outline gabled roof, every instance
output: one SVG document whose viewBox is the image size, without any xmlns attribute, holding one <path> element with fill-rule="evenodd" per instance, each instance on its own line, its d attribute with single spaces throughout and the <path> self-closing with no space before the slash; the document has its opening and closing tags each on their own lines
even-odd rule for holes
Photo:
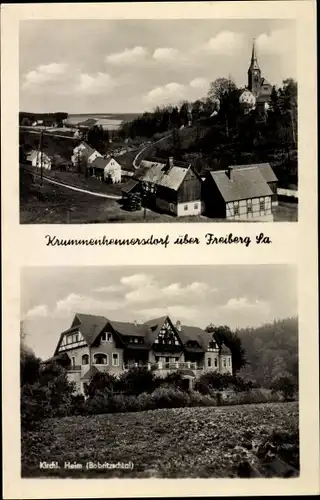
<svg viewBox="0 0 320 500">
<path fill-rule="evenodd" d="M 174 164 L 172 167 L 168 167 L 166 164 L 153 162 L 147 162 L 151 164 L 144 174 L 140 178 L 142 182 L 150 182 L 158 186 L 166 187 L 173 190 L 177 191 L 181 185 L 186 175 L 191 167 L 187 164 L 182 166 Z"/>
<path fill-rule="evenodd" d="M 84 146 L 86 151 L 88 154 L 90 156 L 97 151 L 94 149 L 88 144 L 84 141 L 83 141 L 77 146 L 75 147 L 78 148 L 80 146 Z"/>
<path fill-rule="evenodd" d="M 178 332 L 182 341 L 184 345 L 189 341 L 197 341 L 200 346 L 202 350 L 207 348 L 210 340 L 211 340 L 213 335 L 198 327 L 185 325 L 181 325 L 181 331 Z M 185 349 L 194 351 L 195 347 L 190 347 Z"/>
<path fill-rule="evenodd" d="M 139 185 L 139 182 L 137 180 L 131 179 L 122 187 L 121 191 L 127 194 L 128 194 Z"/>
<path fill-rule="evenodd" d="M 110 159 L 106 159 L 102 157 L 96 157 L 92 162 L 90 166 L 93 166 L 94 168 L 104 170 L 104 169 L 108 164 L 110 161 Z"/>
<path fill-rule="evenodd" d="M 163 324 L 167 321 L 171 324 L 178 337 L 185 348 L 193 352 L 202 352 L 208 348 L 209 342 L 213 339 L 212 334 L 195 326 L 181 325 L 178 330 L 167 315 L 147 321 L 141 324 L 108 320 L 106 317 L 80 313 L 76 313 L 71 327 L 61 334 L 55 353 L 57 354 L 63 336 L 79 329 L 88 345 L 91 346 L 108 324 L 119 335 L 119 339 L 126 345 L 133 349 L 141 349 L 150 348 L 156 339 Z M 128 344 L 129 337 L 137 337 L 145 339 L 143 344 Z M 188 341 L 196 341 L 199 345 L 187 347 L 186 345 Z"/>
<path fill-rule="evenodd" d="M 209 174 L 216 185 L 225 202 L 236 201 L 272 195 L 272 191 L 265 180 L 262 174 L 257 167 L 249 167 L 251 168 L 239 169 L 234 169 L 231 175 L 231 180 L 229 177 L 228 170 L 212 171 Z"/>
<path fill-rule="evenodd" d="M 91 378 L 94 374 L 99 372 L 100 370 L 93 365 L 81 378 L 80 380 L 84 381 L 85 380 L 90 380 Z"/>
<path fill-rule="evenodd" d="M 145 338 L 145 337 L 147 333 L 147 329 L 145 325 L 143 324 L 137 324 L 126 322 L 112 321 L 108 321 L 108 322 L 116 332 L 117 332 L 124 336 L 133 336 Z"/>
<path fill-rule="evenodd" d="M 79 327 L 82 334 L 88 345 L 91 345 L 95 341 L 97 337 L 102 331 L 108 322 L 108 321 L 105 317 L 87 314 L 80 313 L 76 313 L 77 318 L 81 321 Z"/>
<path fill-rule="evenodd" d="M 271 163 L 261 163 L 257 164 L 239 165 L 233 165 L 232 168 L 237 169 L 243 169 L 248 168 L 257 167 L 263 176 L 266 182 L 277 182 L 278 180 L 270 164 Z"/>
</svg>

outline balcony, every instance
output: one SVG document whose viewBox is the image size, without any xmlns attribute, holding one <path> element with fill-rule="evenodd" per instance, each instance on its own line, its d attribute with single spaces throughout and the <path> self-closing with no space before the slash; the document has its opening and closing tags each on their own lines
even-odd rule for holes
<svg viewBox="0 0 320 500">
<path fill-rule="evenodd" d="M 130 363 L 124 365 L 124 370 L 128 370 L 135 367 L 146 368 L 153 371 L 160 371 L 164 370 L 169 371 L 175 371 L 183 369 L 190 369 L 194 371 L 204 371 L 204 367 L 199 365 L 195 362 L 160 362 L 159 362 L 143 364 L 143 365 L 136 363 Z"/>
<path fill-rule="evenodd" d="M 69 366 L 66 368 L 68 372 L 69 371 L 81 371 L 81 365 L 72 365 L 70 366 Z M 90 366 L 88 365 L 87 365 L 85 366 Z"/>
</svg>

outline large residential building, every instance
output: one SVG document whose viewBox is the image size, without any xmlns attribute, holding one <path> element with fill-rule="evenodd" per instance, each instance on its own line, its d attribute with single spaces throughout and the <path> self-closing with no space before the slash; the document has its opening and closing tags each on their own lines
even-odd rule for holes
<svg viewBox="0 0 320 500">
<path fill-rule="evenodd" d="M 93 374 L 98 371 L 107 371 L 117 376 L 130 368 L 140 366 L 154 371 L 156 375 L 163 377 L 170 373 L 178 371 L 187 380 L 190 388 L 195 379 L 205 372 L 213 371 L 225 374 L 232 374 L 232 357 L 230 349 L 223 345 L 219 345 L 213 335 L 197 327 L 183 325 L 178 322 L 174 324 L 168 316 L 150 320 L 142 324 L 121 322 L 110 320 L 103 316 L 98 316 L 76 313 L 69 329 L 61 333 L 53 358 L 63 356 L 67 371 L 69 380 L 75 382 L 77 392 L 84 393 L 84 389 Z"/>
</svg>

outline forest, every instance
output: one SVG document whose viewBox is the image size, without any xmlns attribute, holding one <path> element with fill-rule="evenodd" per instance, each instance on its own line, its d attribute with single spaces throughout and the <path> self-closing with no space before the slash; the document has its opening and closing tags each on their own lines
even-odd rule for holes
<svg viewBox="0 0 320 500">
<path fill-rule="evenodd" d="M 239 102 L 239 97 L 244 89 L 238 88 L 232 80 L 225 78 L 220 78 L 211 83 L 208 95 L 193 102 L 184 101 L 178 106 L 157 107 L 153 112 L 146 112 L 129 122 L 123 122 L 118 132 L 122 138 L 150 137 L 157 138 L 169 131 L 171 137 L 152 150 L 151 157 L 167 157 L 172 155 L 191 162 L 197 171 L 202 174 L 206 169 L 217 170 L 232 164 L 241 164 L 270 162 L 282 186 L 295 189 L 298 183 L 297 164 L 297 84 L 293 79 L 284 80 L 280 88 L 273 87 L 268 110 L 262 112 L 259 107 L 251 110 Z"/>
</svg>

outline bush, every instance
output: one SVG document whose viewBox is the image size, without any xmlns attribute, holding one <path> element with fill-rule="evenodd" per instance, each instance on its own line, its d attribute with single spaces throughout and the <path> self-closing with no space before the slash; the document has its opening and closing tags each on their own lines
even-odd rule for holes
<svg viewBox="0 0 320 500">
<path fill-rule="evenodd" d="M 140 367 L 136 367 L 138 368 L 133 368 L 124 373 L 122 373 L 116 383 L 115 388 L 116 391 L 123 392 L 130 395 L 137 395 L 145 392 L 150 393 L 154 391 L 160 384 L 160 379 L 151 371 L 146 368 Z"/>
<path fill-rule="evenodd" d="M 169 373 L 166 377 L 162 379 L 161 384 L 161 386 L 168 386 L 178 390 L 184 392 L 189 389 L 186 389 L 185 380 L 179 372 L 180 371 L 176 371 L 176 372 Z"/>
<path fill-rule="evenodd" d="M 280 399 L 279 395 L 270 391 L 266 390 L 258 389 L 252 389 L 247 391 L 239 393 L 233 393 L 229 395 L 230 396 L 221 403 L 225 405 L 228 404 L 232 405 L 261 403 L 274 402 L 278 402 Z"/>
<path fill-rule="evenodd" d="M 152 394 L 152 399 L 154 403 L 156 408 L 169 408 L 184 407 L 189 406 L 190 400 L 189 395 L 173 388 L 167 388 L 163 387 L 155 390 Z"/>
<path fill-rule="evenodd" d="M 85 388 L 85 392 L 86 396 L 92 398 L 99 392 L 112 392 L 116 384 L 117 380 L 115 376 L 107 372 L 96 372 L 91 378 L 89 384 Z"/>
</svg>

